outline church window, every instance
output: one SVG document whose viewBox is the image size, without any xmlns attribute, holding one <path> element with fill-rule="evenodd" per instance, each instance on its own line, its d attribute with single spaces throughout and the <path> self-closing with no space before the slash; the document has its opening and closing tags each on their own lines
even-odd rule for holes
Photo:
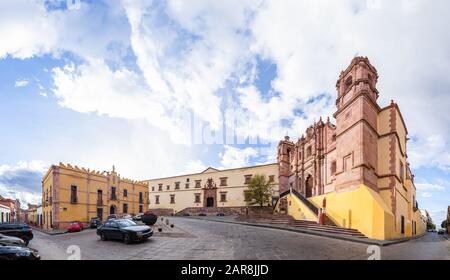
<svg viewBox="0 0 450 280">
<path fill-rule="evenodd" d="M 399 161 L 399 169 L 400 179 L 403 184 L 404 181 L 404 166 L 402 162 L 403 161 Z"/>
<path fill-rule="evenodd" d="M 344 171 L 346 171 L 350 170 L 351 166 L 352 166 L 351 161 L 351 155 L 347 155 L 349 156 L 344 157 L 343 161 Z"/>
<path fill-rule="evenodd" d="M 226 196 L 227 193 L 225 192 L 221 192 L 220 195 L 220 202 L 226 202 L 227 201 Z"/>
<path fill-rule="evenodd" d="M 336 161 L 332 161 L 331 164 L 331 168 L 330 172 L 331 170 L 331 175 L 335 175 L 337 167 L 336 165 Z"/>
<path fill-rule="evenodd" d="M 201 188 L 201 180 L 196 180 L 195 183 L 195 188 Z"/>
<path fill-rule="evenodd" d="M 195 195 L 195 199 L 194 203 L 201 203 L 200 196 L 202 195 L 200 193 L 196 193 Z"/>
<path fill-rule="evenodd" d="M 224 178 L 220 178 L 220 186 L 227 186 L 227 177 L 222 177 Z"/>
<path fill-rule="evenodd" d="M 349 76 L 345 81 L 345 90 L 343 91 L 347 91 L 352 84 L 353 82 L 352 76 Z"/>
<path fill-rule="evenodd" d="M 306 156 L 309 157 L 312 155 L 312 148 L 313 147 L 309 146 L 308 145 L 307 150 Z"/>
<path fill-rule="evenodd" d="M 245 184 L 250 184 L 252 177 L 252 175 L 245 175 Z"/>
</svg>

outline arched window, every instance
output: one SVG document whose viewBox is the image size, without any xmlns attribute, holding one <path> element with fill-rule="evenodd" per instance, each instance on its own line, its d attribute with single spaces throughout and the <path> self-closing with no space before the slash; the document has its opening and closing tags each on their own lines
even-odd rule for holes
<svg viewBox="0 0 450 280">
<path fill-rule="evenodd" d="M 352 84 L 353 82 L 352 76 L 350 76 L 345 80 L 345 84 L 344 91 L 346 92 Z"/>
</svg>

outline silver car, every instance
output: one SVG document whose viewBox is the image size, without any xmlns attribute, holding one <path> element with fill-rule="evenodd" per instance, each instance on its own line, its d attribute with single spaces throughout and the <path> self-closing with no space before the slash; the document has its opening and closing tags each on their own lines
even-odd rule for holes
<svg viewBox="0 0 450 280">
<path fill-rule="evenodd" d="M 26 246 L 25 242 L 21 239 L 16 237 L 7 236 L 2 234 L 0 234 L 0 244 L 8 246 L 20 246 L 24 247 Z"/>
</svg>

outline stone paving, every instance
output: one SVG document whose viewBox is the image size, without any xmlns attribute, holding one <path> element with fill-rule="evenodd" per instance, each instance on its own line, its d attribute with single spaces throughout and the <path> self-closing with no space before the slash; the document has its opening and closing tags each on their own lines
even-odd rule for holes
<svg viewBox="0 0 450 280">
<path fill-rule="evenodd" d="M 263 228 L 178 217 L 171 217 L 170 221 L 174 223 L 175 227 L 188 234 L 177 236 L 154 235 L 147 242 L 126 245 L 118 241 L 101 241 L 93 230 L 87 230 L 77 233 L 50 236 L 44 233 L 35 231 L 35 237 L 30 243 L 30 247 L 38 249 L 43 259 L 67 259 L 69 255 L 67 251 L 70 245 L 78 245 L 81 251 L 81 259 L 93 259 L 108 260 L 125 259 L 149 260 L 153 259 L 178 260 L 193 260 L 197 259 L 218 260 L 255 260 L 320 259 L 367 259 L 369 255 L 367 251 L 368 245 L 274 229 Z M 450 241 L 436 234 L 429 233 L 425 237 L 407 242 L 380 248 L 382 259 L 445 259 L 450 260 Z"/>
</svg>

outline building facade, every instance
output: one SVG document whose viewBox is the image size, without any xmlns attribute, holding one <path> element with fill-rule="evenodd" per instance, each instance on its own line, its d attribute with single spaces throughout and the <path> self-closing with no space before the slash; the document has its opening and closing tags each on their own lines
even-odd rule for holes
<svg viewBox="0 0 450 280">
<path fill-rule="evenodd" d="M 278 156 L 280 193 L 293 189 L 321 209 L 326 200 L 327 216 L 338 226 L 356 228 L 368 236 L 378 239 L 389 239 L 415 235 L 424 229 L 416 200 L 416 189 L 414 185 L 414 176 L 411 171 L 407 154 L 408 131 L 398 105 L 392 101 L 387 107 L 380 107 L 377 101 L 379 94 L 377 88 L 378 72 L 366 57 L 355 57 L 345 71 L 342 71 L 336 84 L 337 93 L 335 117 L 335 124 L 329 118 L 325 121 L 321 119 L 309 127 L 297 141 L 291 141 L 288 136 L 278 144 Z M 288 198 L 284 198 L 280 204 L 281 210 L 286 209 Z M 291 212 L 299 212 L 301 207 L 293 206 Z M 301 212 L 296 215 L 302 216 Z"/>
<path fill-rule="evenodd" d="M 242 168 L 223 170 L 219 170 L 211 167 L 200 173 L 169 177 L 154 179 L 146 181 L 150 189 L 150 207 L 153 211 L 168 209 L 175 214 L 182 211 L 195 212 L 200 212 L 205 211 L 209 208 L 215 211 L 224 212 L 228 211 L 235 212 L 243 211 L 247 205 L 246 192 L 252 176 L 257 174 L 266 176 L 273 186 L 272 191 L 274 199 L 278 198 L 279 194 L 278 189 L 278 168 L 276 163 L 271 164 Z"/>
<path fill-rule="evenodd" d="M 20 205 L 20 201 L 7 198 L 0 197 L 0 205 L 2 205 L 8 207 L 10 210 L 10 215 L 9 213 L 10 218 L 10 222 L 21 222 L 20 217 L 20 209 L 21 211 Z"/>
<path fill-rule="evenodd" d="M 42 183 L 42 224 L 45 229 L 65 229 L 73 221 L 78 221 L 87 224 L 91 218 L 97 217 L 102 220 L 106 219 L 108 215 L 113 214 L 117 215 L 142 213 L 148 210 L 148 185 L 145 183 L 122 178 L 116 172 L 114 168 L 109 172 L 101 172 L 60 163 L 60 165 L 52 165 L 43 178 Z"/>
<path fill-rule="evenodd" d="M 11 212 L 10 208 L 1 204 L 0 205 L 0 221 L 1 223 L 10 222 L 11 220 Z"/>
</svg>

